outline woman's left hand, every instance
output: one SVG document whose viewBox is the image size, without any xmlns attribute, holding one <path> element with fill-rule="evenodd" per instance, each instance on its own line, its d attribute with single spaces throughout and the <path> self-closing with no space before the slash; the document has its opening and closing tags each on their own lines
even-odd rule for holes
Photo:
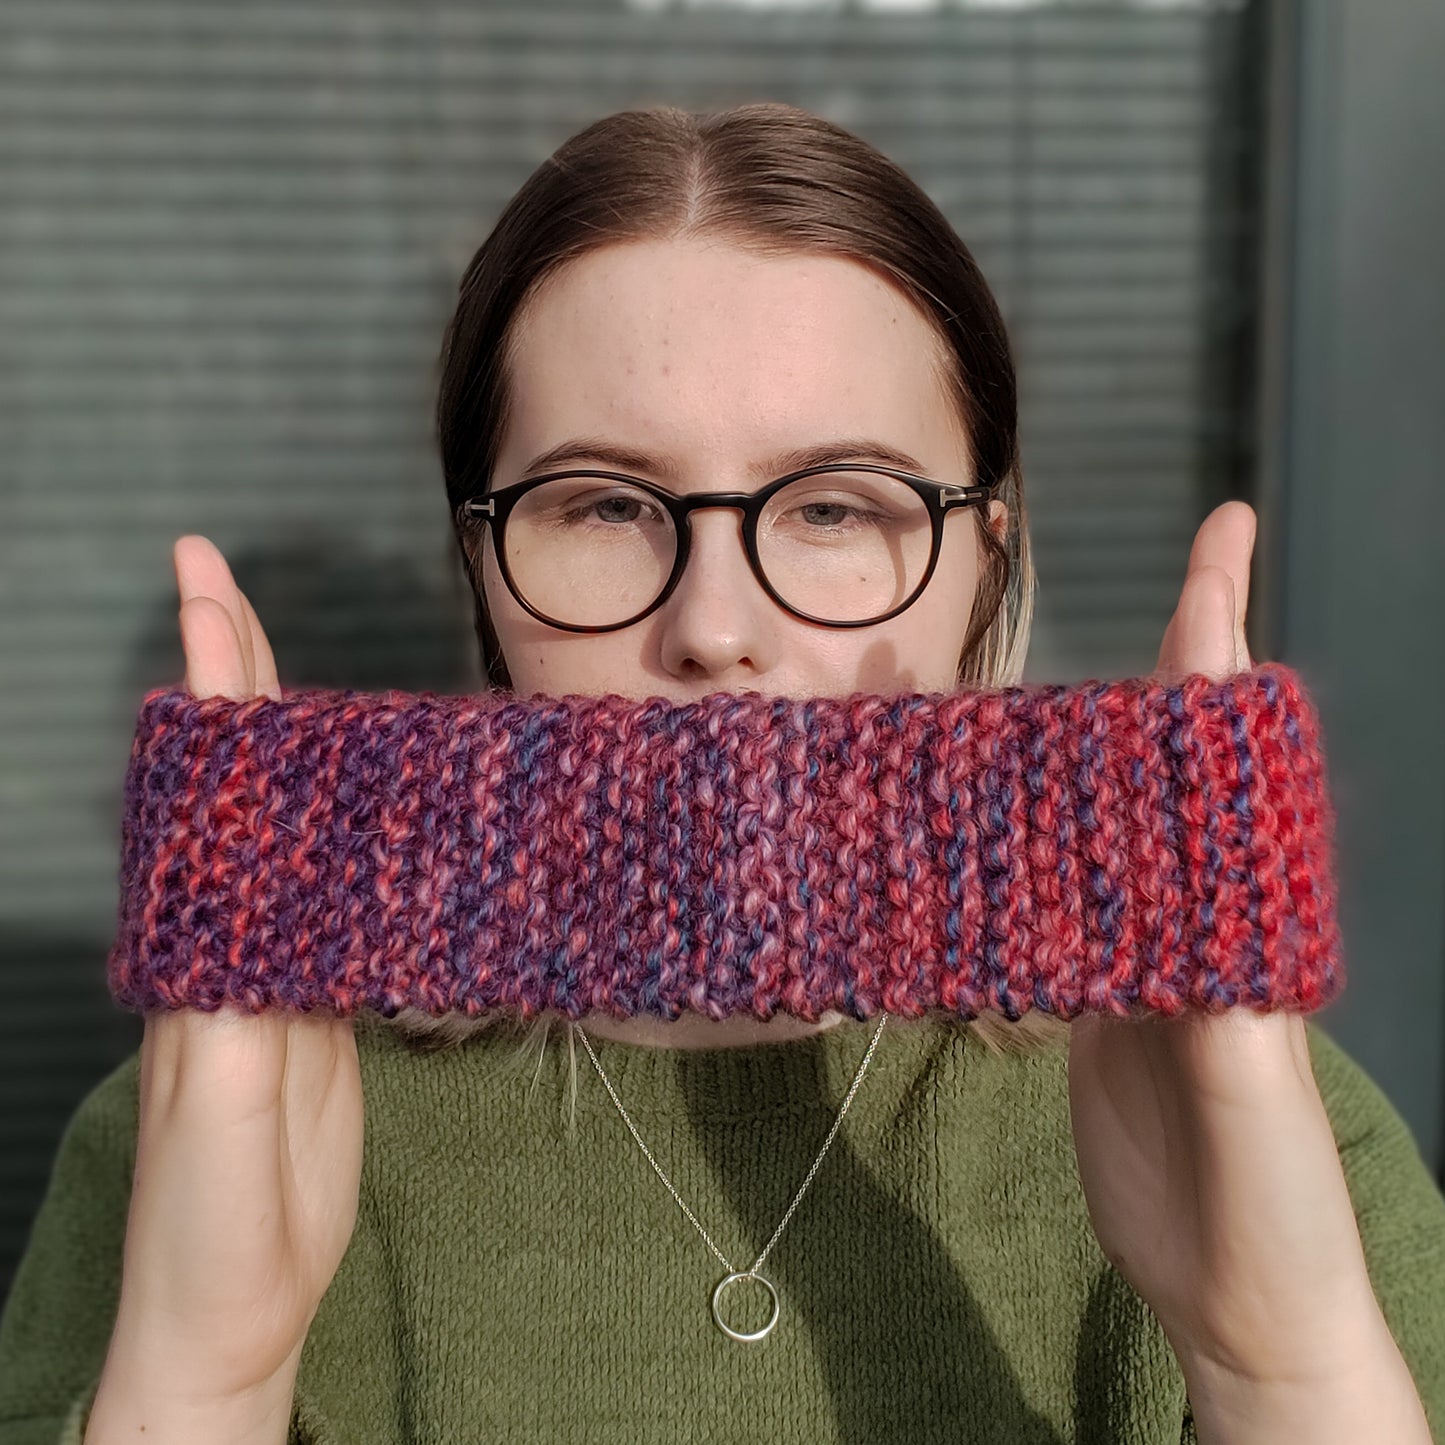
<svg viewBox="0 0 1445 1445">
<path fill-rule="evenodd" d="M 1176 1017 L 1083 1014 L 1073 1020 L 1068 1068 L 1073 1139 L 1091 1221 L 1105 1254 L 1151 1308 L 1180 1359 L 1254 1384 L 1328 1380 L 1345 1366 L 1377 1309 L 1369 1283 L 1360 1236 L 1330 1123 L 1310 1063 L 1303 1015 L 1238 1007 L 1215 1016 L 1192 1010 Z M 1218 506 L 1201 524 L 1193 544 L 1180 600 L 1164 636 L 1156 676 L 1171 684 L 1196 671 L 1218 680 L 1252 667 L 1243 632 L 1256 514 L 1242 501 Z"/>
</svg>

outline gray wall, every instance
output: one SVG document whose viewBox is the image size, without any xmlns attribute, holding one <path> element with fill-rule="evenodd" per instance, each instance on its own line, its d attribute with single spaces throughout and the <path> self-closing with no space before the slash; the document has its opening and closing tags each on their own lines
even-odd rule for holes
<svg viewBox="0 0 1445 1445">
<path fill-rule="evenodd" d="M 1406 1118 L 1438 1178 L 1445 1182 L 1445 284 L 1440 267 L 1445 248 L 1445 8 L 1435 0 L 1306 0 L 1278 8 L 1269 225 L 1260 493 L 1277 562 L 1268 629 L 1310 682 L 1321 710 L 1339 824 L 1347 988 L 1323 1019 L 1326 1027 L 1380 1083 Z"/>
</svg>

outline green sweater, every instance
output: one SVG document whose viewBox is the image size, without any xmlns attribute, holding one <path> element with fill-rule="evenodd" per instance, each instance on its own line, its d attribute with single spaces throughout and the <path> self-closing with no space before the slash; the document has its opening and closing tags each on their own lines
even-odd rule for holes
<svg viewBox="0 0 1445 1445">
<path fill-rule="evenodd" d="M 541 1065 L 516 1069 L 514 1041 L 485 1035 L 451 1051 L 423 1052 L 365 1013 L 356 1026 L 366 1102 L 364 1167 L 356 1232 L 310 1330 L 299 1369 L 290 1441 L 316 1445 L 416 1442 L 825 1442 L 1171 1445 L 1195 1438 L 1179 1366 L 1152 1313 L 1102 1255 L 1089 1223 L 1072 1145 L 1064 1046 L 1025 1056 L 992 1054 L 944 1015 L 889 1022 L 827 1157 L 764 1266 L 782 1301 L 778 1324 L 761 1343 L 735 1343 L 713 1324 L 709 1298 L 723 1270 L 641 1153 L 579 1042 L 575 1136 L 567 1136 L 568 1056 L 553 1036 Z M 595 1041 L 599 1056 L 647 1146 L 733 1268 L 746 1268 L 769 1239 L 819 1151 L 875 1026 L 852 1021 L 812 1038 L 747 1048 L 681 1052 Z M 79 1445 L 114 1319 L 135 1142 L 138 1051 L 88 1093 L 67 1128 L 0 1325 L 0 1445 Z M 1377 1297 L 1421 1391 L 1437 1440 L 1445 1439 L 1445 1205 L 1403 1120 L 1363 1069 L 1311 1021 L 1311 1057 L 1341 1153 Z M 738 1288 L 727 1313 L 736 1328 L 756 1328 L 749 1292 Z"/>
</svg>

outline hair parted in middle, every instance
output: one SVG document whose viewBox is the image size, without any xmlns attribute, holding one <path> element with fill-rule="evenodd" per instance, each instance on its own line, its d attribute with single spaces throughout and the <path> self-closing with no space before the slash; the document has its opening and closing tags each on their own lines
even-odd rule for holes
<svg viewBox="0 0 1445 1445">
<path fill-rule="evenodd" d="M 454 540 L 468 589 L 482 666 L 490 688 L 511 693 L 513 685 L 485 600 L 480 567 L 486 527 L 464 514 L 463 503 L 487 493 L 511 409 L 509 374 L 513 337 L 544 282 L 570 261 L 597 248 L 632 241 L 709 237 L 771 255 L 818 253 L 853 259 L 898 288 L 926 317 L 938 338 L 950 396 L 958 409 L 974 482 L 992 481 L 1008 515 L 1001 538 L 972 516 L 980 553 L 980 580 L 960 648 L 957 685 L 990 689 L 1020 682 L 1029 637 L 1036 586 L 1018 450 L 1016 377 L 1000 309 L 971 253 L 933 201 L 899 165 L 845 127 L 788 103 L 760 101 L 702 113 L 662 104 L 603 116 L 568 139 L 525 180 L 465 268 L 442 344 L 435 422 Z M 1026 1052 L 1059 1044 L 1068 1036 L 1068 1022 L 1034 1009 L 1015 1022 L 987 1013 L 960 1025 L 993 1052 Z M 433 1016 L 408 1008 L 386 1022 L 420 1048 L 452 1047 L 490 1028 L 524 1029 L 511 1013 Z M 564 1024 L 572 1054 L 575 1097 L 575 1035 L 571 1020 L 550 1010 L 534 1020 L 520 1053 L 545 1044 L 552 1023 Z"/>
</svg>

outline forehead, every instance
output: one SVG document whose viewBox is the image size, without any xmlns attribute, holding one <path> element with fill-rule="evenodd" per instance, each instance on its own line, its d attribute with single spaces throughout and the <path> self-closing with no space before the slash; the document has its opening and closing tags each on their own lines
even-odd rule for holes
<svg viewBox="0 0 1445 1445">
<path fill-rule="evenodd" d="M 515 320 L 507 358 L 512 407 L 507 448 L 538 448 L 556 440 L 558 431 L 608 432 L 619 440 L 693 453 L 723 453 L 818 440 L 814 433 L 882 435 L 908 450 L 936 453 L 956 445 L 958 421 L 947 383 L 944 345 L 932 323 L 898 288 L 868 266 L 846 257 L 812 254 L 767 255 L 715 239 L 628 242 L 606 246 L 566 263 L 535 291 Z"/>
</svg>

